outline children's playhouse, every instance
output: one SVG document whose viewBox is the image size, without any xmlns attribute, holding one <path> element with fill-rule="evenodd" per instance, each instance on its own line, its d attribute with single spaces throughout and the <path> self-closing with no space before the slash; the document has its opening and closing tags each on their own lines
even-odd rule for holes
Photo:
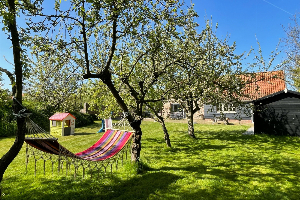
<svg viewBox="0 0 300 200">
<path fill-rule="evenodd" d="M 57 113 L 55 114 L 49 118 L 50 122 L 50 133 L 54 135 L 61 134 L 62 136 L 73 135 L 74 135 L 75 127 L 75 119 L 76 119 L 72 114 L 68 113 Z"/>
</svg>

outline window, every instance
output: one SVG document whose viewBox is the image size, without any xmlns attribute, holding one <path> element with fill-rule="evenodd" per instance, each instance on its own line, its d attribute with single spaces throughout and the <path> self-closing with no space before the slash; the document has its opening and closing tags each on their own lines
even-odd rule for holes
<svg viewBox="0 0 300 200">
<path fill-rule="evenodd" d="M 54 119 L 52 122 L 52 126 L 55 127 L 56 125 L 56 121 Z"/>
<path fill-rule="evenodd" d="M 229 104 L 231 103 L 227 104 L 221 103 L 217 106 L 217 112 L 222 113 L 220 112 L 225 113 L 236 113 L 236 106 L 233 104 Z"/>
<path fill-rule="evenodd" d="M 181 112 L 181 108 L 180 104 L 171 104 L 171 112 Z"/>
<path fill-rule="evenodd" d="M 70 120 L 66 120 L 65 123 L 65 127 L 70 127 Z"/>
</svg>

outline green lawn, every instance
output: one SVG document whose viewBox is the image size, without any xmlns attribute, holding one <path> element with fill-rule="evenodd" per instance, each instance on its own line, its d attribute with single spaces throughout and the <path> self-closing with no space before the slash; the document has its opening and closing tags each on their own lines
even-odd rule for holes
<svg viewBox="0 0 300 200">
<path fill-rule="evenodd" d="M 250 127 L 246 125 L 225 125 L 195 124 L 196 141 L 188 137 L 187 130 L 187 125 L 182 123 L 167 123 L 173 148 L 167 148 L 164 142 L 162 129 L 158 123 L 146 121 L 142 126 L 143 131 L 141 160 L 143 164 L 142 174 L 134 174 L 134 167 L 128 163 L 112 174 L 108 173 L 92 178 L 85 178 L 79 177 L 75 180 L 70 176 L 59 175 L 55 172 L 52 176 L 50 164 L 46 166 L 47 172 L 44 177 L 42 161 L 38 166 L 38 175 L 34 176 L 33 164 L 30 165 L 30 169 L 26 175 L 25 170 L 25 147 L 6 171 L 2 185 L 3 199 L 100 199 L 117 199 L 121 200 L 134 199 L 182 199 L 186 200 L 203 199 L 254 199 L 273 199 L 299 199 L 300 195 L 299 171 L 300 167 L 299 146 L 299 137 L 276 137 L 264 135 L 241 135 Z M 59 142 L 73 152 L 78 152 L 92 145 L 102 134 L 96 133 L 102 125 L 99 123 L 89 127 L 76 129 L 77 136 L 59 137 Z M 0 156 L 2 156 L 13 143 L 14 138 L 1 138 L 0 143 Z"/>
</svg>

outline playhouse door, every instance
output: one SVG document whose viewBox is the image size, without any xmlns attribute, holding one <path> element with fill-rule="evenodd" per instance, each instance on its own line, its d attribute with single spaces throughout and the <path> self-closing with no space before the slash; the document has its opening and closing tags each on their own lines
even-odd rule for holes
<svg viewBox="0 0 300 200">
<path fill-rule="evenodd" d="M 71 127 L 65 127 L 64 130 L 64 136 L 69 136 L 71 132 Z"/>
<path fill-rule="evenodd" d="M 67 136 L 71 134 L 70 120 L 66 120 L 65 123 L 64 131 L 64 135 Z"/>
</svg>

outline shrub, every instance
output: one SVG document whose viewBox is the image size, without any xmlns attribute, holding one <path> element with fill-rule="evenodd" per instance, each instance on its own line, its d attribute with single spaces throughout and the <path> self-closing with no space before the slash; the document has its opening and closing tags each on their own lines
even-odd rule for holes
<svg viewBox="0 0 300 200">
<path fill-rule="evenodd" d="M 70 112 L 76 119 L 76 127 L 83 127 L 94 123 L 95 117 L 94 115 L 79 113 L 81 112 Z"/>
</svg>

